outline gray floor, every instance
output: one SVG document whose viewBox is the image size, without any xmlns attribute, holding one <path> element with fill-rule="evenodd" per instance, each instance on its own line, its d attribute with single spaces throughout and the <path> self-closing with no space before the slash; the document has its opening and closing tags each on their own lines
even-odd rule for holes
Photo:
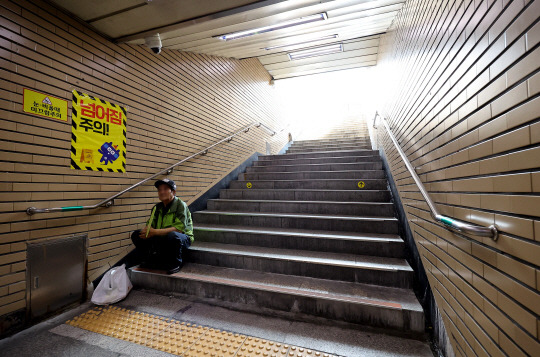
<svg viewBox="0 0 540 357">
<path fill-rule="evenodd" d="M 236 311 L 192 301 L 140 291 L 132 291 L 128 297 L 117 305 L 139 311 L 199 324 L 233 332 L 299 346 L 347 357 L 375 356 L 379 357 L 400 356 L 418 356 L 433 357 L 428 343 L 379 333 L 329 325 L 300 322 Z M 132 343 L 84 330 L 63 323 L 69 319 L 93 307 L 91 303 L 85 304 L 0 341 L 0 356 L 41 356 L 170 356 L 172 355 Z"/>
</svg>

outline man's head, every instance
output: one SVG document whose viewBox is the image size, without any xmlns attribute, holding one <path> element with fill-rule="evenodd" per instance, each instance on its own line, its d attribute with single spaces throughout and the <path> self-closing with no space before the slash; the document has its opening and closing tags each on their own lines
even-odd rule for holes
<svg viewBox="0 0 540 357">
<path fill-rule="evenodd" d="M 176 192 L 176 185 L 173 180 L 167 179 L 162 179 L 164 180 L 159 180 L 155 182 L 155 186 L 158 190 L 158 194 L 159 200 L 165 203 L 167 203 L 171 201 L 175 196 Z"/>
</svg>

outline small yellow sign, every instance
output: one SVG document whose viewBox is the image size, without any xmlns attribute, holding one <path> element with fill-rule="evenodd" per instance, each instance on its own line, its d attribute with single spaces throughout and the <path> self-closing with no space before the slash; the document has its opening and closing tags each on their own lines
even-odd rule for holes
<svg viewBox="0 0 540 357">
<path fill-rule="evenodd" d="M 363 181 L 359 181 L 357 185 L 358 185 L 359 188 L 363 188 L 365 187 L 365 183 Z"/>
<path fill-rule="evenodd" d="M 252 188 L 252 183 L 251 182 L 247 182 L 246 185 L 247 188 Z"/>
<path fill-rule="evenodd" d="M 42 93 L 24 88 L 23 91 L 23 111 L 30 114 L 36 115 L 59 120 L 66 121 L 68 120 L 67 114 L 68 110 L 68 101 Z"/>
</svg>

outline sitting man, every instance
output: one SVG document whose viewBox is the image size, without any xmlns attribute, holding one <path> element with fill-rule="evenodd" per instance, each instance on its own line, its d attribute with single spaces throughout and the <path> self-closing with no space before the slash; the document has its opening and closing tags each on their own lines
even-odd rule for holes
<svg viewBox="0 0 540 357">
<path fill-rule="evenodd" d="M 182 258 L 182 253 L 190 246 L 194 239 L 193 232 L 193 226 L 190 212 L 185 202 L 176 197 L 176 185 L 172 180 L 167 179 L 155 181 L 155 186 L 158 190 L 158 194 L 160 202 L 153 207 L 150 218 L 147 222 L 146 226 L 141 230 L 137 230 L 132 233 L 131 238 L 136 248 L 135 252 L 138 259 L 143 261 L 141 267 L 159 269 L 164 269 L 169 274 L 177 272 L 181 269 L 183 263 Z"/>
</svg>

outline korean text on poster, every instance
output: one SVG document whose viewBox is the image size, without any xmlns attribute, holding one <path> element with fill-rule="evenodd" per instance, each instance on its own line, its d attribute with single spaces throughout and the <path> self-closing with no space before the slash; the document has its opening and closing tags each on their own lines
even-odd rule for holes
<svg viewBox="0 0 540 357">
<path fill-rule="evenodd" d="M 115 172 L 125 172 L 126 164 L 126 112 L 124 108 L 109 102 L 74 90 L 72 100 L 72 134 L 71 157 L 71 168 L 74 169 Z"/>
</svg>

